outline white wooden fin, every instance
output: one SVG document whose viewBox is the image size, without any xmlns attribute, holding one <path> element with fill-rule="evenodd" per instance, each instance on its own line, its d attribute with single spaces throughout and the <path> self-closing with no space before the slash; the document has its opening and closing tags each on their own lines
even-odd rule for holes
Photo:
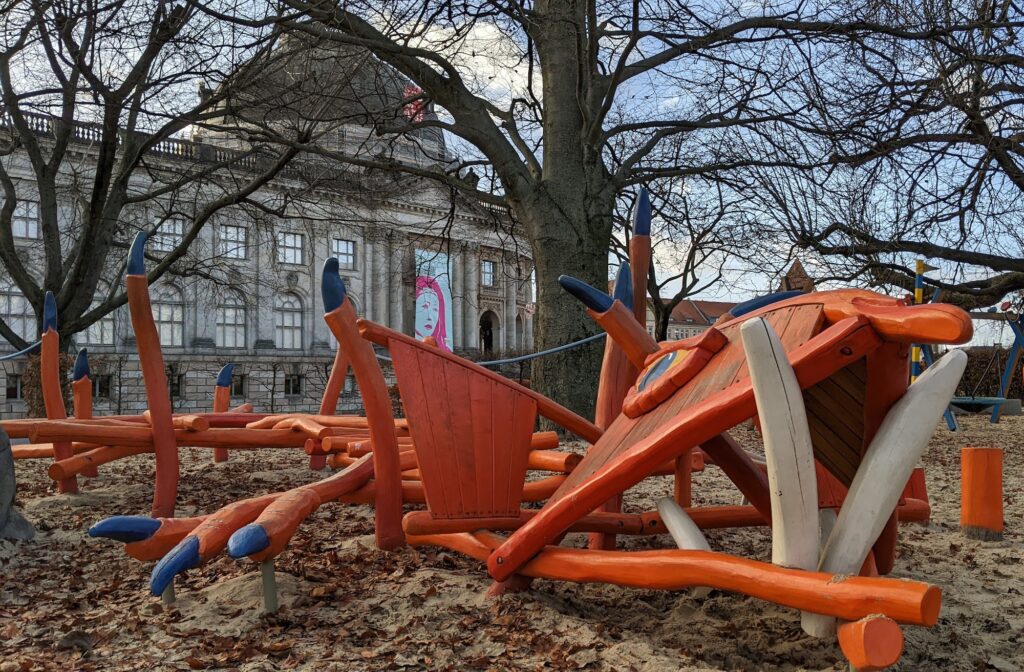
<svg viewBox="0 0 1024 672">
<path fill-rule="evenodd" d="M 677 502 L 672 497 L 665 497 L 657 501 L 657 509 L 662 519 L 674 541 L 679 548 L 685 550 L 711 550 L 705 537 L 699 528 Z M 693 597 L 706 597 L 709 593 L 711 588 L 703 587 L 695 587 L 692 591 Z"/>
<path fill-rule="evenodd" d="M 764 445 L 772 511 L 772 562 L 777 565 L 814 571 L 818 561 L 820 544 L 817 483 L 812 443 L 801 389 L 780 339 L 770 325 L 762 319 L 752 319 L 741 326 L 742 340 L 755 397 Z M 813 614 L 802 614 L 802 620 Z"/>
<path fill-rule="evenodd" d="M 944 356 L 929 368 L 891 408 L 863 456 L 833 530 L 823 551 L 819 565 L 820 571 L 837 574 L 857 574 L 895 507 L 912 471 L 919 461 L 965 369 L 968 356 L 961 350 L 954 350 Z M 834 618 L 818 617 L 831 624 L 834 631 Z"/>
</svg>

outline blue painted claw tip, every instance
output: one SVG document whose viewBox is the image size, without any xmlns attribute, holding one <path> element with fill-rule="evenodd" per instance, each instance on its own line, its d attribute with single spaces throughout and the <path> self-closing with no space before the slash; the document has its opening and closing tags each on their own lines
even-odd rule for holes
<svg viewBox="0 0 1024 672">
<path fill-rule="evenodd" d="M 187 536 L 162 558 L 153 569 L 150 583 L 151 591 L 154 596 L 160 596 L 173 581 L 175 576 L 185 570 L 197 567 L 200 563 L 199 550 L 199 538 L 194 536 Z"/>
<path fill-rule="evenodd" d="M 344 283 L 339 273 L 339 264 L 337 259 L 332 257 L 326 260 L 323 267 L 321 288 L 324 305 L 324 309 L 326 313 L 331 312 L 337 308 L 344 302 L 346 295 L 346 291 Z"/>
<path fill-rule="evenodd" d="M 614 299 L 618 300 L 624 304 L 627 308 L 632 309 L 633 305 L 633 290 L 631 272 L 630 266 L 628 262 L 623 262 L 619 268 L 614 288 Z"/>
<path fill-rule="evenodd" d="M 136 236 L 131 244 L 126 271 L 128 275 L 145 275 L 145 259 L 144 255 L 148 234 L 146 231 L 140 231 Z"/>
<path fill-rule="evenodd" d="M 142 541 L 151 537 L 161 526 L 160 520 L 144 516 L 114 516 L 95 523 L 88 531 L 88 536 L 96 538 L 107 538 L 126 543 Z"/>
<path fill-rule="evenodd" d="M 55 297 L 51 291 L 46 291 L 44 301 L 42 330 L 45 332 L 50 329 L 58 330 L 57 315 L 57 309 Z"/>
<path fill-rule="evenodd" d="M 216 386 L 221 387 L 229 387 L 231 384 L 234 366 L 234 363 L 227 363 L 220 370 L 216 379 Z"/>
<path fill-rule="evenodd" d="M 739 317 L 747 314 L 771 304 L 802 295 L 804 292 L 797 290 L 779 292 L 755 298 L 738 304 L 732 308 L 729 312 L 733 317 Z"/>
<path fill-rule="evenodd" d="M 606 311 L 611 307 L 613 300 L 610 296 L 571 276 L 563 275 L 559 277 L 559 284 L 568 292 L 578 299 L 586 306 L 596 312 L 602 313 Z"/>
<path fill-rule="evenodd" d="M 649 194 L 646 188 L 641 188 L 634 217 L 633 235 L 650 235 L 652 212 Z"/>
<path fill-rule="evenodd" d="M 264 528 L 259 524 L 251 523 L 234 532 L 229 539 L 227 549 L 229 557 L 240 559 L 261 551 L 270 546 L 270 540 Z"/>
<path fill-rule="evenodd" d="M 74 364 L 72 377 L 74 382 L 84 378 L 90 376 L 90 372 L 87 349 L 82 347 L 79 351 Z"/>
</svg>

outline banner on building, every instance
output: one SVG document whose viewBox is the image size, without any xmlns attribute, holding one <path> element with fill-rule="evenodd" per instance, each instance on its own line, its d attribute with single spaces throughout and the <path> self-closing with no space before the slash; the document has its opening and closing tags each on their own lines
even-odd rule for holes
<svg viewBox="0 0 1024 672">
<path fill-rule="evenodd" d="M 415 253 L 416 269 L 415 292 L 415 335 L 419 340 L 429 335 L 435 338 L 440 347 L 448 351 L 452 351 L 452 302 L 448 255 L 440 252 L 416 249 Z"/>
</svg>

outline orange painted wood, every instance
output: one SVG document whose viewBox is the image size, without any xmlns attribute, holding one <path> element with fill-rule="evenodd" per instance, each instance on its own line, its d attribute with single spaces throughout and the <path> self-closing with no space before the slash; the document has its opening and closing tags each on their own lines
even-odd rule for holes
<svg viewBox="0 0 1024 672">
<path fill-rule="evenodd" d="M 223 552 L 231 535 L 239 529 L 255 520 L 263 510 L 277 498 L 277 494 L 269 494 L 234 502 L 207 516 L 201 522 L 188 536 L 195 537 L 199 540 L 198 553 L 200 561 L 203 564 Z"/>
<path fill-rule="evenodd" d="M 842 623 L 838 626 L 837 633 L 840 646 L 849 663 L 856 672 L 876 672 L 895 664 L 899 659 L 903 651 L 904 639 L 901 628 L 894 620 L 879 614 L 874 614 L 853 622 Z"/>
<path fill-rule="evenodd" d="M 212 408 L 213 413 L 224 413 L 228 411 L 230 406 L 230 387 L 215 386 Z M 215 448 L 213 452 L 213 461 L 216 463 L 227 461 L 229 457 L 229 452 L 223 448 Z"/>
<path fill-rule="evenodd" d="M 754 415 L 756 410 L 750 379 L 746 377 L 738 383 L 709 395 L 669 417 L 659 426 L 653 427 L 630 443 L 619 444 L 614 457 L 574 487 L 568 485 L 584 468 L 591 454 L 569 475 L 567 482 L 537 516 L 513 534 L 487 564 L 492 576 L 499 581 L 509 577 L 543 547 L 569 527 L 574 520 L 592 511 L 604 501 L 637 483 L 669 459 L 674 459 L 687 449 L 703 443 Z M 851 318 L 832 326 L 789 352 L 790 360 L 802 389 L 817 383 L 880 345 L 880 341 L 863 318 Z M 700 375 L 677 392 L 677 396 L 684 396 L 701 385 Z M 731 342 L 716 358 L 728 355 L 738 347 Z M 673 400 L 669 400 L 656 410 L 674 407 Z M 609 431 L 612 440 L 618 440 L 613 426 Z M 644 418 L 639 418 L 635 425 L 642 425 Z"/>
<path fill-rule="evenodd" d="M 348 360 L 340 344 L 336 350 L 335 357 L 321 401 L 319 415 L 335 415 L 337 411 L 337 406 L 349 368 Z M 322 470 L 326 465 L 326 459 L 324 455 L 315 454 L 310 456 L 309 465 L 310 470 Z"/>
<path fill-rule="evenodd" d="M 582 455 L 549 450 L 532 450 L 527 453 L 527 468 L 530 470 L 536 470 L 569 473 L 579 464 L 582 459 Z"/>
<path fill-rule="evenodd" d="M 871 392 L 865 397 L 864 414 L 864 439 L 862 451 L 866 450 L 891 407 L 906 391 L 909 381 L 909 347 L 902 343 L 887 343 L 867 356 L 866 388 Z M 886 575 L 892 571 L 895 563 L 895 553 L 898 531 L 897 512 L 894 510 L 873 549 L 879 574 Z M 925 306 L 938 304 L 922 304 Z"/>
<path fill-rule="evenodd" d="M 536 514 L 536 510 L 520 510 L 519 516 L 505 517 L 450 519 L 435 519 L 427 511 L 416 511 L 408 513 L 403 519 L 403 526 L 407 535 L 446 534 L 461 532 L 474 532 L 480 530 L 515 530 Z M 596 531 L 609 534 L 625 534 L 638 535 L 643 532 L 643 519 L 638 515 L 600 512 L 583 517 L 569 529 L 573 532 L 591 532 Z"/>
<path fill-rule="evenodd" d="M 30 428 L 28 437 L 34 443 L 44 443 L 58 441 L 69 442 L 76 438 L 83 441 L 105 445 L 111 444 L 120 445 L 152 445 L 153 441 L 152 428 L 141 425 L 114 425 L 69 421 L 38 421 Z"/>
<path fill-rule="evenodd" d="M 582 550 L 547 546 L 518 572 L 530 577 L 591 583 L 600 582 L 645 589 L 679 590 L 695 586 L 704 586 L 736 592 L 797 609 L 853 620 L 880 613 L 900 623 L 929 626 L 936 624 L 941 605 L 941 589 L 933 585 L 902 579 L 847 577 L 788 568 L 716 552 L 688 550 L 659 550 L 630 552 Z M 482 560 L 491 558 L 505 539 L 490 533 L 481 532 L 476 534 L 411 536 L 409 542 L 415 545 L 430 544 L 444 546 Z"/>
<path fill-rule="evenodd" d="M 93 411 L 93 395 L 92 382 L 89 376 L 85 376 L 71 383 L 72 390 L 73 410 L 73 414 L 76 419 L 91 419 Z M 79 472 L 84 476 L 92 478 L 98 476 L 96 465 L 90 464 Z"/>
<path fill-rule="evenodd" d="M 142 561 L 154 561 L 162 558 L 187 535 L 203 522 L 206 516 L 190 518 L 160 518 L 161 526 L 151 537 L 143 541 L 127 543 L 124 548 L 126 553 L 132 558 Z"/>
<path fill-rule="evenodd" d="M 346 298 L 338 308 L 326 314 L 324 319 L 348 357 L 360 391 L 369 421 L 365 424 L 369 429 L 373 446 L 375 526 L 375 534 L 378 547 L 387 550 L 404 545 L 405 539 L 401 526 L 403 491 L 399 451 L 395 434 L 396 424 L 386 383 L 371 345 L 360 336 L 356 315 L 350 301 Z M 338 416 L 317 416 L 327 419 L 334 419 Z M 320 423 L 334 427 L 329 421 Z"/>
<path fill-rule="evenodd" d="M 430 511 L 436 518 L 514 517 L 519 512 L 537 406 L 533 399 L 508 386 L 482 376 L 459 361 L 438 356 L 441 350 L 413 342 L 391 341 L 388 345 L 416 449 L 416 454 Z M 444 394 L 427 388 L 441 385 Z"/>
<path fill-rule="evenodd" d="M 53 443 L 34 443 L 28 444 L 11 445 L 13 459 L 17 460 L 22 459 L 40 459 L 53 457 Z M 100 444 L 94 443 L 72 443 L 72 450 L 75 455 L 100 447 Z"/>
<path fill-rule="evenodd" d="M 148 446 L 101 446 L 52 463 L 47 470 L 50 478 L 57 481 L 88 472 L 95 473 L 98 466 L 126 457 L 152 452 L 152 448 Z"/>
<path fill-rule="evenodd" d="M 965 535 L 972 538 L 986 540 L 998 540 L 1003 538 L 1004 525 L 1003 496 L 1003 452 L 1000 448 L 984 447 L 963 447 L 961 451 L 961 509 L 960 526 Z"/>
<path fill-rule="evenodd" d="M 253 404 L 249 402 L 244 403 L 232 408 L 230 412 L 237 413 L 251 413 L 254 408 Z"/>
<path fill-rule="evenodd" d="M 143 275 L 127 275 L 126 280 L 128 304 L 146 391 L 147 403 L 151 416 L 156 469 L 152 515 L 156 517 L 173 517 L 175 507 L 179 474 L 178 454 L 171 417 L 172 410 L 166 373 L 157 330 L 153 319 L 147 280 Z"/>
<path fill-rule="evenodd" d="M 747 499 L 761 514 L 766 522 L 771 523 L 771 501 L 767 476 L 744 449 L 724 432 L 705 441 L 701 445 L 702 449 L 714 459 L 715 463 L 729 478 Z"/>
<path fill-rule="evenodd" d="M 40 357 L 40 385 L 46 413 L 48 419 L 64 420 L 67 414 L 60 382 L 60 354 L 59 335 L 52 327 L 42 335 Z M 53 447 L 55 460 L 67 459 L 74 455 L 69 441 L 55 441 Z M 79 488 L 74 476 L 58 481 L 58 493 L 77 493 Z"/>
<path fill-rule="evenodd" d="M 621 301 L 615 300 L 609 309 L 601 313 L 587 309 L 587 314 L 605 330 L 631 363 L 638 370 L 642 368 L 648 356 L 659 351 L 657 342 L 636 319 L 632 312 Z"/>
<path fill-rule="evenodd" d="M 210 429 L 210 423 L 206 418 L 198 415 L 190 414 L 179 414 L 172 416 L 171 421 L 172 426 L 175 430 L 198 431 L 205 431 Z M 149 410 L 143 412 L 143 416 L 151 425 L 151 416 Z"/>
<path fill-rule="evenodd" d="M 371 454 L 358 460 L 343 471 L 323 480 L 297 488 L 281 494 L 261 512 L 254 522 L 262 526 L 267 533 L 270 540 L 268 548 L 251 556 L 252 561 L 261 562 L 277 556 L 284 550 L 298 526 L 325 501 L 330 501 L 350 492 L 366 483 L 373 475 L 373 460 Z"/>
<path fill-rule="evenodd" d="M 648 285 L 648 275 L 651 263 L 652 250 L 651 239 L 649 235 L 633 235 L 629 243 L 629 254 L 630 270 L 633 292 L 633 311 L 635 319 L 646 330 L 648 301 L 647 297 Z"/>
<path fill-rule="evenodd" d="M 438 356 L 471 368 L 475 373 L 514 390 L 534 400 L 541 415 L 591 443 L 596 443 L 602 432 L 595 425 L 549 399 L 527 388 L 447 351 L 439 350 Z M 410 337 L 369 321 L 358 320 L 359 332 L 367 339 L 380 345 L 396 342 L 423 344 Z"/>
</svg>

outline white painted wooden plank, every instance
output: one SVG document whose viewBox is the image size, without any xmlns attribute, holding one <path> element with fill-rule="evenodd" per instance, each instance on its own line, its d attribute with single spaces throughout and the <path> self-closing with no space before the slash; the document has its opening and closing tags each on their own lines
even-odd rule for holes
<svg viewBox="0 0 1024 672">
<path fill-rule="evenodd" d="M 699 528 L 673 498 L 665 497 L 657 501 L 657 509 L 670 534 L 678 547 L 684 550 L 711 550 L 705 537 Z M 703 587 L 695 587 L 692 591 L 693 597 L 704 597 L 709 594 L 711 588 Z"/>
<path fill-rule="evenodd" d="M 809 570 L 816 569 L 819 556 L 819 527 L 817 482 L 812 443 L 801 389 L 780 339 L 770 325 L 761 318 L 744 322 L 741 328 L 741 335 L 755 397 L 764 445 L 772 511 L 772 562 L 780 566 Z"/>
</svg>

